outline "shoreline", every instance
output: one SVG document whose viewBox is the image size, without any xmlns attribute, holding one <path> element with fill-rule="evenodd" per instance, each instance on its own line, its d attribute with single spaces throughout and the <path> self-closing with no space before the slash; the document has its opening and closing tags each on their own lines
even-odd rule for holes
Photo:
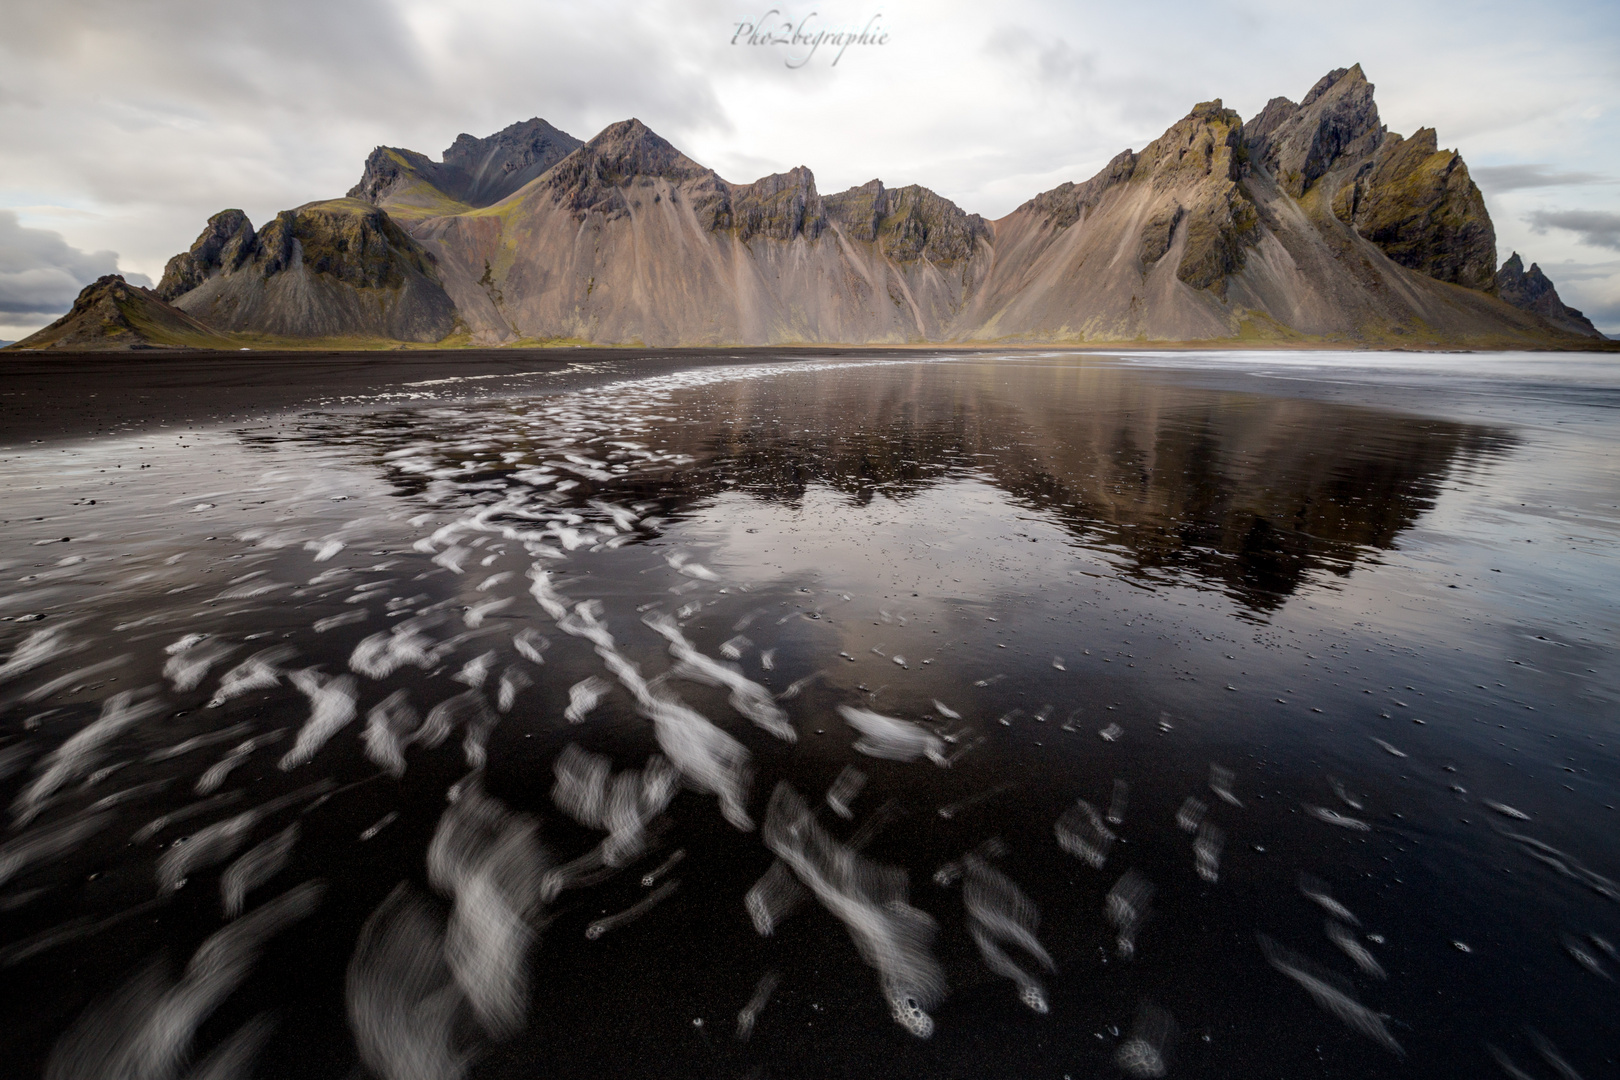
<svg viewBox="0 0 1620 1080">
<path fill-rule="evenodd" d="M 572 391 L 631 374 L 652 375 L 680 369 L 750 362 L 860 358 L 1070 353 L 1100 356 L 1167 353 L 1322 352 L 1458 355 L 1524 351 L 1423 348 L 1391 349 L 1260 344 L 1209 346 L 1139 344 L 1129 347 L 1035 345 L 985 347 L 917 346 L 770 346 L 645 349 L 626 346 L 379 351 L 238 351 L 166 350 L 61 352 L 9 351 L 0 354 L 0 448 L 12 449 L 31 443 L 140 432 L 160 428 L 237 423 L 312 407 L 344 408 L 348 396 L 410 393 L 415 388 L 453 378 L 467 387 L 467 397 L 483 397 L 510 388 L 503 380 L 521 381 L 524 393 Z M 1609 350 L 1563 350 L 1559 355 Z"/>
</svg>

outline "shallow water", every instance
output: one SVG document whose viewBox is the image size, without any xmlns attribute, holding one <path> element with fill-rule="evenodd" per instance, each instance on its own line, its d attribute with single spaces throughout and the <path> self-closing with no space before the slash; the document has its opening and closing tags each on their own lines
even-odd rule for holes
<svg viewBox="0 0 1620 1080">
<path fill-rule="evenodd" d="M 21 1075 L 88 1076 L 829 1076 L 1451 1076 L 1612 1074 L 1620 919 L 1616 746 L 1620 378 L 1609 361 L 1515 355 L 1028 356 L 723 364 L 558 393 L 537 380 L 494 398 L 454 381 L 242 425 L 39 445 L 0 453 L 0 771 L 11 824 L 0 843 L 0 1034 Z"/>
</svg>

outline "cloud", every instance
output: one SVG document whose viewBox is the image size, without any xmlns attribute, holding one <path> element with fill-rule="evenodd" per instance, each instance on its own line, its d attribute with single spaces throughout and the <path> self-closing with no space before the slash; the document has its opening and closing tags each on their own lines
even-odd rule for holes
<svg viewBox="0 0 1620 1080">
<path fill-rule="evenodd" d="M 142 274 L 119 270 L 117 253 L 105 250 L 88 252 L 75 247 L 55 230 L 22 226 L 15 211 L 0 210 L 0 341 L 24 337 L 68 311 L 83 286 L 106 274 L 122 272 L 131 283 L 150 286 L 151 279 Z"/>
<path fill-rule="evenodd" d="M 1546 211 L 1536 210 L 1527 215 L 1526 220 L 1535 232 L 1544 233 L 1550 229 L 1561 229 L 1576 233 L 1581 243 L 1620 250 L 1620 213 L 1591 210 L 1559 211 Z"/>
<path fill-rule="evenodd" d="M 1483 189 L 1498 193 L 1524 189 L 1611 183 L 1616 183 L 1614 178 L 1595 173 L 1557 170 L 1547 164 L 1515 164 L 1500 166 L 1483 166 L 1472 168 L 1469 173 Z"/>
<path fill-rule="evenodd" d="M 68 310 L 82 288 L 102 275 L 118 272 L 118 254 L 111 251 L 86 252 L 70 246 L 58 232 L 22 226 L 15 212 L 0 209 L 0 321 L 8 324 L 40 317 L 53 318 Z M 151 279 L 141 274 L 125 274 L 132 284 L 151 286 Z"/>
</svg>

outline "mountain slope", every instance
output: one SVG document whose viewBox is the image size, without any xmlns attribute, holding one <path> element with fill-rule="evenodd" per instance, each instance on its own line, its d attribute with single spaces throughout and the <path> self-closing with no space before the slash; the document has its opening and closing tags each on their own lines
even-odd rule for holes
<svg viewBox="0 0 1620 1080">
<path fill-rule="evenodd" d="M 82 290 L 69 313 L 32 335 L 5 347 L 20 350 L 124 350 L 179 346 L 220 349 L 235 346 L 229 339 L 164 301 L 155 291 L 128 284 L 121 275 L 105 275 Z"/>
</svg>

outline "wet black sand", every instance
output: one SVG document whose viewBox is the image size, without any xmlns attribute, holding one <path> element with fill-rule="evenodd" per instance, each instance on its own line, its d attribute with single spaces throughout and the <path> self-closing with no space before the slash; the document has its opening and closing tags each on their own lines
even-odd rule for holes
<svg viewBox="0 0 1620 1080">
<path fill-rule="evenodd" d="M 327 403 L 354 395 L 387 393 L 420 381 L 458 378 L 478 380 L 463 387 L 469 396 L 493 396 L 534 375 L 551 376 L 547 389 L 573 389 L 605 378 L 658 374 L 683 368 L 776 360 L 788 355 L 805 359 L 884 355 L 916 355 L 915 350 L 809 349 L 664 350 L 571 348 L 567 349 L 416 350 L 381 352 L 231 352 L 146 350 L 127 353 L 0 353 L 0 444 L 66 438 L 153 427 L 226 423 Z"/>
<path fill-rule="evenodd" d="M 243 399 L 231 423 L 203 424 L 224 403 L 167 375 L 193 420 L 99 410 L 81 437 L 15 444 L 0 459 L 0 802 L 0 1050 L 21 1074 L 186 1076 L 245 1047 L 241 1076 L 1043 1076 L 1490 1076 L 1497 1052 L 1538 1078 L 1612 1072 L 1620 897 L 1615 808 L 1620 787 L 1615 379 L 1566 361 L 1267 356 L 1215 364 L 1184 356 L 946 358 L 611 356 L 574 369 L 405 368 L 378 382 L 352 357 L 331 374 Z M 580 750 L 653 788 L 643 848 L 552 893 L 536 880 L 591 853 L 604 834 L 556 783 Z M 891 988 L 923 999 L 934 1029 L 922 1040 L 892 1018 Z M 229 880 L 286 846 L 232 918 Z M 397 772 L 387 752 L 390 702 L 410 704 Z M 661 758 L 677 763 L 681 789 L 656 797 Z M 823 832 L 806 829 L 781 790 L 804 798 Z M 764 935 L 750 897 L 775 914 Z"/>
</svg>

